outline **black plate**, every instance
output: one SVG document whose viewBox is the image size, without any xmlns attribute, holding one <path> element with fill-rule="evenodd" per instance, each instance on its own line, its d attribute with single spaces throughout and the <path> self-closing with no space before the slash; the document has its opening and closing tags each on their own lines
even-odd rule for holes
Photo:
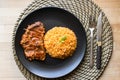
<svg viewBox="0 0 120 80">
<path fill-rule="evenodd" d="M 82 59 L 83 59 L 86 47 L 86 36 L 85 31 L 81 23 L 80 22 L 74 15 L 67 11 L 66 10 L 54 7 L 46 7 L 34 11 L 24 18 L 22 22 L 20 23 L 16 33 L 15 40 L 15 47 L 16 53 L 20 61 L 24 66 L 24 67 L 32 73 L 38 76 L 48 78 L 57 78 L 65 75 L 69 73 L 75 69 L 78 66 Z M 73 56 L 68 58 L 64 60 L 54 59 L 47 55 L 47 57 L 45 61 L 37 61 L 35 60 L 31 62 L 25 58 L 25 57 L 23 49 L 20 44 L 21 37 L 25 31 L 24 30 L 27 26 L 28 25 L 33 23 L 37 21 L 40 21 L 44 23 L 46 31 L 54 27 L 55 26 L 65 26 L 73 30 L 77 37 L 77 48 Z"/>
</svg>

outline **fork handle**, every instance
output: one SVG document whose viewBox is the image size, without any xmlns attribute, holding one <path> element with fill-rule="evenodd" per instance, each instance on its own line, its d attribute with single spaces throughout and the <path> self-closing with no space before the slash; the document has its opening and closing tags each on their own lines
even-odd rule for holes
<svg viewBox="0 0 120 80">
<path fill-rule="evenodd" d="M 91 42 L 90 55 L 90 68 L 94 67 L 93 66 L 93 33 L 90 34 L 92 34 L 91 38 Z"/>
</svg>

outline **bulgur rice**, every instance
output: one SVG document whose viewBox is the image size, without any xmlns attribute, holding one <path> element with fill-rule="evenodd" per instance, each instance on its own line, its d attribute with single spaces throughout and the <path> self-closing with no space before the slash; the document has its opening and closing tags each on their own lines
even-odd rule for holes
<svg viewBox="0 0 120 80">
<path fill-rule="evenodd" d="M 76 48 L 77 44 L 77 38 L 74 32 L 68 28 L 64 27 L 55 27 L 53 28 L 48 31 L 47 32 L 44 37 L 44 45 L 46 49 L 46 51 L 51 57 L 55 58 L 64 59 L 70 56 L 72 56 Z"/>
</svg>

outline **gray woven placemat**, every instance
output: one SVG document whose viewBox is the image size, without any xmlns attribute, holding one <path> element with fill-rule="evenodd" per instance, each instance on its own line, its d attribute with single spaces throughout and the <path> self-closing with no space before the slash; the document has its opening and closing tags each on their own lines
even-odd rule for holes
<svg viewBox="0 0 120 80">
<path fill-rule="evenodd" d="M 87 47 L 86 51 L 85 56 L 82 62 L 74 71 L 67 75 L 63 77 L 54 80 L 89 80 L 98 79 L 105 69 L 109 61 L 112 54 L 113 46 L 112 30 L 111 28 L 108 20 L 104 13 L 93 1 L 89 0 L 34 0 L 21 14 L 18 19 L 15 25 L 13 33 L 13 39 L 12 43 L 13 48 L 14 58 L 20 70 L 26 78 L 26 79 L 31 80 L 47 80 L 47 79 L 39 77 L 33 74 L 26 70 L 23 66 L 19 61 L 17 56 L 15 52 L 14 41 L 15 34 L 18 26 L 19 24 L 23 19 L 23 18 L 31 12 L 39 8 L 51 6 L 54 7 L 64 8 L 63 9 L 67 10 L 72 13 L 80 20 L 84 27 L 86 32 L 87 40 Z M 88 28 L 89 24 L 88 25 L 89 20 L 88 20 L 90 15 L 96 16 L 95 17 L 97 21 L 98 16 L 101 11 L 103 14 L 103 18 L 102 20 L 103 24 L 102 41 L 102 63 L 101 67 L 102 66 L 101 70 L 97 70 L 96 67 L 96 40 L 95 38 L 94 41 L 94 46 L 93 50 L 94 54 L 94 66 L 91 70 L 89 67 L 89 62 L 90 40 L 90 32 Z M 94 36 L 96 39 L 96 34 L 95 32 Z"/>
</svg>

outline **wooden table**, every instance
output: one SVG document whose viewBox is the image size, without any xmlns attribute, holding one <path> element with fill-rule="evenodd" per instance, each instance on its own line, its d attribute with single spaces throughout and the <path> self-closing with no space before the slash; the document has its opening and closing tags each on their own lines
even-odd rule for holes
<svg viewBox="0 0 120 80">
<path fill-rule="evenodd" d="M 31 0 L 0 0 L 0 80 L 26 80 L 22 74 L 19 70 L 14 60 L 11 43 L 13 29 L 17 19 L 20 14 L 27 6 L 29 4 L 33 1 Z M 113 53 L 110 61 L 105 71 L 101 77 L 100 76 L 100 80 L 120 80 L 120 0 L 92 0 L 101 7 L 105 13 L 109 20 L 113 31 L 114 44 Z"/>
</svg>

